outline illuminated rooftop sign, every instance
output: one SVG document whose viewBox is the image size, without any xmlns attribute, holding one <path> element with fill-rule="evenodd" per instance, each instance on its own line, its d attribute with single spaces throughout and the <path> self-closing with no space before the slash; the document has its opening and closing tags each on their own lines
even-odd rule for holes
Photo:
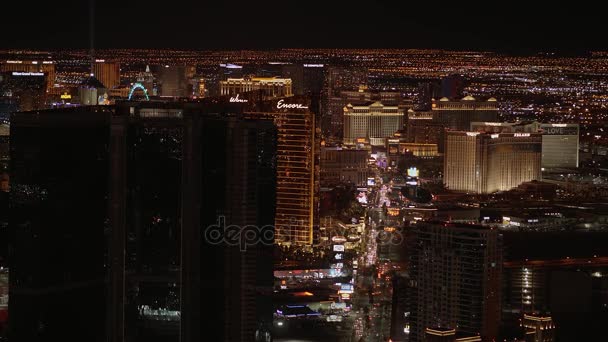
<svg viewBox="0 0 608 342">
<path fill-rule="evenodd" d="M 12 75 L 15 76 L 44 76 L 44 73 L 36 72 L 13 72 Z"/>
<path fill-rule="evenodd" d="M 417 177 L 419 176 L 419 172 L 417 168 L 416 167 L 412 167 L 407 170 L 407 175 L 410 177 Z"/>
<path fill-rule="evenodd" d="M 309 107 L 302 104 L 288 103 L 284 103 L 284 100 L 282 99 L 277 102 L 277 109 L 308 109 Z"/>
<path fill-rule="evenodd" d="M 243 67 L 238 65 L 232 64 L 227 64 L 224 63 L 220 64 L 220 67 L 222 67 L 230 69 L 242 69 Z"/>
<path fill-rule="evenodd" d="M 249 101 L 246 99 L 242 99 L 238 96 L 241 94 L 238 94 L 234 97 L 230 97 L 229 102 L 234 103 L 245 103 Z"/>
</svg>

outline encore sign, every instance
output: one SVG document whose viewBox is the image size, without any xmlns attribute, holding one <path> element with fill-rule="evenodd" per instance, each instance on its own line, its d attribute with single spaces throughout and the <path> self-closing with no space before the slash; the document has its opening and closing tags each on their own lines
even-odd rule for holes
<svg viewBox="0 0 608 342">
<path fill-rule="evenodd" d="M 277 109 L 308 109 L 309 107 L 302 104 L 288 103 L 284 103 L 284 100 L 279 100 L 277 103 Z"/>
</svg>

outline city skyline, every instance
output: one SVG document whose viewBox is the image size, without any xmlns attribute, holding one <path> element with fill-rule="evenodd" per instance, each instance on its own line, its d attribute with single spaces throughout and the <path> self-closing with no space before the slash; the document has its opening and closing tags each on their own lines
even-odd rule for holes
<svg viewBox="0 0 608 342">
<path fill-rule="evenodd" d="M 68 4 L 4 4 L 0 27 L 9 39 L 0 45 L 0 342 L 94 341 L 99 342 L 442 342 L 570 342 L 607 340 L 608 306 L 608 51 L 604 51 L 600 14 L 589 7 L 480 6 L 465 4 L 239 1 L 212 4 L 179 0 L 164 4 L 91 0 Z"/>
</svg>

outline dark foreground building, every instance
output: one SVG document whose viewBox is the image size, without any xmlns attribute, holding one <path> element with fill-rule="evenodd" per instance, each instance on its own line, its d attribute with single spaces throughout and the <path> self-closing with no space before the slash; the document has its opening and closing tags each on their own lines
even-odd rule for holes
<svg viewBox="0 0 608 342">
<path fill-rule="evenodd" d="M 457 333 L 473 336 L 480 335 L 482 339 L 490 341 L 497 338 L 500 321 L 501 305 L 502 240 L 498 230 L 480 226 L 439 222 L 427 222 L 416 224 L 412 230 L 412 247 L 410 253 L 410 277 L 411 281 L 410 322 L 411 326 L 409 341 L 424 341 L 426 329 L 453 329 Z"/>
<path fill-rule="evenodd" d="M 216 99 L 201 103 L 129 102 L 110 107 L 90 107 L 22 113 L 13 115 L 11 129 L 12 182 L 9 254 L 10 260 L 10 341 L 249 341 L 264 337 L 265 326 L 273 322 L 269 295 L 273 285 L 272 256 L 276 171 L 276 128 L 271 119 L 247 117 L 239 107 Z"/>
</svg>

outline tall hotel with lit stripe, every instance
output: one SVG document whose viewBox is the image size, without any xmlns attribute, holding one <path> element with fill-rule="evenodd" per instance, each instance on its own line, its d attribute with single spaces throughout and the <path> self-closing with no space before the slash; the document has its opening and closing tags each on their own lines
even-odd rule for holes
<svg viewBox="0 0 608 342">
<path fill-rule="evenodd" d="M 320 156 L 319 149 L 320 141 L 317 137 L 317 132 L 314 113 L 309 109 L 310 104 L 308 98 L 298 96 L 269 101 L 260 101 L 245 110 L 249 116 L 272 118 L 277 128 L 277 176 L 275 234 L 275 242 L 281 244 L 286 243 L 300 245 L 312 244 L 314 227 L 318 226 L 318 197 L 320 168 L 319 164 Z"/>
<path fill-rule="evenodd" d="M 524 182 L 541 179 L 541 155 L 542 133 L 499 133 L 463 132 L 447 131 L 446 136 L 444 171 L 444 183 L 450 190 L 474 193 L 490 193 L 509 190 Z"/>
<path fill-rule="evenodd" d="M 98 58 L 92 66 L 92 74 L 108 89 L 112 89 L 120 85 L 120 63 L 111 63 L 104 60 L 99 60 Z"/>
</svg>

